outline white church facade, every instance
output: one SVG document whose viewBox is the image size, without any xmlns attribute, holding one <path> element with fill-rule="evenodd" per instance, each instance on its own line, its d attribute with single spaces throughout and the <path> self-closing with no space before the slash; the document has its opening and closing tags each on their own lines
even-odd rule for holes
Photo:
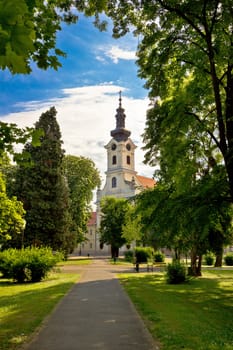
<svg viewBox="0 0 233 350">
<path fill-rule="evenodd" d="M 106 196 L 112 196 L 120 198 L 129 198 L 134 196 L 147 188 L 151 188 L 155 186 L 155 182 L 154 179 L 138 175 L 135 169 L 135 154 L 136 146 L 130 137 L 131 132 L 125 128 L 125 120 L 126 116 L 122 104 L 121 94 L 120 92 L 119 105 L 116 111 L 116 128 L 110 132 L 111 138 L 105 147 L 107 154 L 107 167 L 105 184 L 103 189 L 97 189 L 96 212 L 93 212 L 88 224 L 88 231 L 86 237 L 86 242 L 81 243 L 80 254 L 85 255 L 99 255 L 110 254 L 110 247 L 106 245 L 100 248 L 100 242 L 98 232 L 98 228 L 100 224 L 101 217 L 100 204 L 101 199 Z M 124 246 L 121 251 L 127 249 Z"/>
</svg>

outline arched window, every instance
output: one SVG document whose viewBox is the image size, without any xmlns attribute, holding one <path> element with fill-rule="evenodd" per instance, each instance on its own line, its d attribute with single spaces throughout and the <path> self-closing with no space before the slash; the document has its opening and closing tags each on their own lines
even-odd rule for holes
<svg viewBox="0 0 233 350">
<path fill-rule="evenodd" d="M 117 162 L 117 159 L 116 155 L 113 155 L 112 159 L 112 163 L 114 166 Z"/>
<path fill-rule="evenodd" d="M 127 155 L 127 164 L 130 165 L 130 157 L 131 156 Z"/>
<path fill-rule="evenodd" d="M 116 177 L 113 177 L 112 180 L 112 188 L 116 188 L 117 186 L 117 181 Z"/>
</svg>

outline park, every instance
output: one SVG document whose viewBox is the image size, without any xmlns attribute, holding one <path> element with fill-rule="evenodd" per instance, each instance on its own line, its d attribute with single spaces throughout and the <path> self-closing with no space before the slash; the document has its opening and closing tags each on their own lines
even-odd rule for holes
<svg viewBox="0 0 233 350">
<path fill-rule="evenodd" d="M 233 63 L 232 59 L 233 25 L 232 0 L 204 0 L 190 1 L 158 0 L 132 1 L 118 0 L 58 1 L 0 0 L 0 74 L 1 78 L 0 149 L 0 349 L 5 350 L 69 350 L 98 348 L 104 350 L 126 349 L 143 350 L 203 350 L 233 350 L 233 219 Z M 112 111 L 119 95 L 115 128 L 103 104 L 111 105 Z M 124 40 L 125 48 L 109 46 L 108 32 L 118 43 Z M 143 155 L 142 164 L 136 164 L 135 151 L 138 144 Z M 65 71 L 66 47 L 70 56 L 68 80 Z M 133 77 L 132 64 L 137 66 L 137 81 Z M 140 141 L 128 128 L 140 131 Z M 111 139 L 105 141 L 104 132 L 109 130 Z M 106 152 L 107 168 L 104 161 L 103 148 Z M 134 49 L 127 48 L 133 42 Z"/>
<path fill-rule="evenodd" d="M 31 342 L 41 329 L 46 331 L 46 323 L 41 327 L 45 319 L 53 325 L 57 323 L 55 314 L 62 305 L 61 300 L 67 293 L 80 298 L 86 300 L 84 310 L 72 304 L 64 314 L 66 318 L 62 318 L 60 313 L 59 326 L 53 330 L 59 343 L 60 335 L 67 340 L 67 344 L 73 340 L 80 341 L 78 349 L 89 349 L 96 341 L 95 337 L 96 333 L 87 326 L 88 311 L 91 316 L 93 328 L 96 319 L 98 332 L 98 341 L 105 339 L 103 347 L 110 343 L 103 327 L 110 327 L 107 322 L 101 327 L 102 317 L 112 320 L 119 317 L 119 322 L 109 324 L 116 327 L 115 331 L 118 337 L 115 341 L 114 350 L 119 344 L 119 336 L 122 332 L 121 326 L 127 334 L 126 325 L 131 322 L 131 313 L 124 304 L 124 311 L 129 313 L 125 319 L 121 314 L 121 298 L 113 296 L 118 284 L 113 285 L 112 295 L 109 301 L 106 293 L 107 283 L 103 278 L 107 270 L 111 277 L 108 283 L 117 283 L 112 278 L 113 273 L 117 275 L 118 280 L 133 302 L 139 314 L 153 338 L 154 343 L 157 349 L 232 349 L 232 330 L 233 284 L 233 268 L 222 267 L 222 269 L 204 266 L 203 276 L 199 279 L 194 278 L 183 284 L 166 284 L 164 276 L 164 272 L 155 267 L 153 272 L 146 272 L 146 265 L 142 265 L 139 273 L 135 272 L 133 265 L 121 258 L 115 263 L 111 259 L 101 258 L 81 258 L 73 257 L 66 261 L 59 262 L 55 271 L 51 272 L 42 282 L 17 284 L 5 279 L 0 279 L 1 321 L 0 337 L 1 349 L 7 350 L 24 348 L 25 344 L 30 347 Z M 95 283 L 91 288 L 88 281 L 90 270 Z M 62 326 L 65 322 L 71 331 L 63 334 Z M 84 276 L 83 287 L 79 291 L 78 286 L 82 274 Z M 124 345 L 124 349 L 132 349 L 128 337 Z M 58 344 L 50 342 L 51 349 L 60 348 Z M 80 317 L 82 325 L 78 324 L 76 318 Z M 112 338 L 110 341 L 114 341 L 114 331 L 111 331 Z M 48 334 L 41 339 L 46 342 Z M 110 308 L 111 314 L 107 312 L 105 308 Z M 96 295 L 100 287 L 101 295 Z M 139 345 L 138 349 L 144 349 L 143 345 Z M 114 307 L 108 305 L 108 301 L 111 305 L 117 303 Z M 137 331 L 144 341 L 139 329 Z M 88 297 L 92 305 L 88 305 Z M 75 329 L 74 335 L 71 330 Z"/>
</svg>

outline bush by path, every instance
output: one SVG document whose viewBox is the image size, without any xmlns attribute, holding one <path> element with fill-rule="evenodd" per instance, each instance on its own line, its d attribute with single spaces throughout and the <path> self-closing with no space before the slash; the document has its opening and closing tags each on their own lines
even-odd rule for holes
<svg viewBox="0 0 233 350">
<path fill-rule="evenodd" d="M 45 278 L 48 273 L 63 257 L 61 253 L 54 254 L 51 249 L 46 247 L 38 248 L 33 247 L 29 247 L 21 250 L 15 249 L 10 249 L 0 252 L 0 271 L 4 278 L 12 279 L 18 283 L 29 282 L 38 282 Z"/>
</svg>

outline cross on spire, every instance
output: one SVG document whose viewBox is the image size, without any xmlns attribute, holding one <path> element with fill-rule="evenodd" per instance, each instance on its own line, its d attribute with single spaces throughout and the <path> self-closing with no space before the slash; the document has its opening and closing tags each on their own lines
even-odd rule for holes
<svg viewBox="0 0 233 350">
<path fill-rule="evenodd" d="M 122 104 L 121 106 L 122 98 L 122 93 L 120 89 L 119 94 L 119 106 L 121 109 Z"/>
</svg>

